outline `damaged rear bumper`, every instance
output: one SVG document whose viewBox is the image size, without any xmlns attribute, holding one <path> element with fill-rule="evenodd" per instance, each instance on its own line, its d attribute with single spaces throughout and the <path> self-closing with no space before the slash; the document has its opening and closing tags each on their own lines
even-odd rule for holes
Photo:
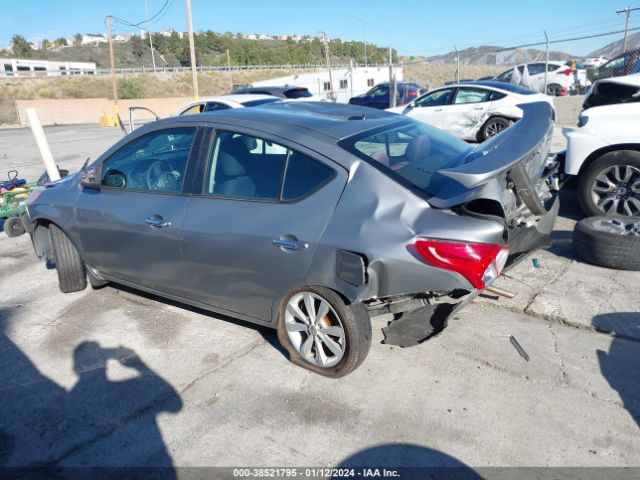
<svg viewBox="0 0 640 480">
<path fill-rule="evenodd" d="M 426 293 L 389 299 L 385 299 L 367 305 L 370 317 L 392 314 L 393 318 L 382 330 L 385 337 L 383 343 L 403 347 L 408 347 L 417 345 L 432 337 L 437 335 L 445 329 L 447 325 L 448 318 L 472 301 L 481 291 L 475 290 L 470 292 L 466 290 L 458 290 L 445 294 Z"/>
</svg>

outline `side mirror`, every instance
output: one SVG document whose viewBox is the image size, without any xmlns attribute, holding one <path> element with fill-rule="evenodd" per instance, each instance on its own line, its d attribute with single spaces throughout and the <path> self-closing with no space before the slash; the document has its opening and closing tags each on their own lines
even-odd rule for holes
<svg viewBox="0 0 640 480">
<path fill-rule="evenodd" d="M 92 167 L 87 169 L 84 173 L 81 181 L 81 185 L 85 188 L 100 189 L 100 177 L 98 171 L 95 167 Z"/>
</svg>

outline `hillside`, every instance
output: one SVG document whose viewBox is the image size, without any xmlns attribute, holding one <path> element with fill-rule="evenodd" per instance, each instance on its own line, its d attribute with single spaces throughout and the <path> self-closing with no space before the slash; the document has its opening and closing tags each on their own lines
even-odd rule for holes
<svg viewBox="0 0 640 480">
<path fill-rule="evenodd" d="M 496 52 L 504 47 L 496 46 L 485 46 L 473 47 L 458 51 L 461 63 L 469 65 L 496 65 Z M 545 51 L 537 49 L 516 49 L 515 58 L 514 63 L 524 63 L 543 60 L 545 59 Z M 425 60 L 431 63 L 441 64 L 456 63 L 456 52 L 452 51 L 445 54 L 428 57 Z M 576 57 L 567 53 L 560 51 L 549 51 L 549 60 L 568 60 Z"/>
<path fill-rule="evenodd" d="M 195 34 L 196 57 L 199 64 L 215 66 L 226 65 L 227 61 L 226 53 L 229 49 L 232 65 L 280 65 L 323 64 L 325 60 L 323 45 L 320 39 L 314 38 L 304 41 L 282 40 L 252 40 L 228 33 L 222 34 L 209 31 Z M 99 68 L 109 68 L 108 44 L 95 46 L 86 45 L 43 50 L 28 50 L 24 56 L 38 59 L 55 60 L 71 60 L 95 62 Z M 157 66 L 177 66 L 189 64 L 188 38 L 174 33 L 169 36 L 154 33 L 153 40 Z M 151 53 L 148 40 L 133 35 L 127 42 L 114 44 L 116 66 L 122 68 L 152 66 Z M 359 63 L 364 63 L 364 43 L 355 41 L 343 41 L 339 39 L 333 39 L 328 43 L 334 63 L 348 63 L 351 59 Z M 388 56 L 388 49 L 367 43 L 367 58 L 370 63 L 386 63 Z M 397 52 L 393 51 L 394 59 Z"/>
<path fill-rule="evenodd" d="M 623 47 L 623 39 L 619 39 L 601 48 L 590 53 L 589 56 L 592 57 L 604 56 L 608 58 L 612 58 L 623 52 L 622 51 Z M 627 39 L 627 50 L 637 49 L 640 48 L 640 32 L 636 33 L 630 34 Z"/>
</svg>

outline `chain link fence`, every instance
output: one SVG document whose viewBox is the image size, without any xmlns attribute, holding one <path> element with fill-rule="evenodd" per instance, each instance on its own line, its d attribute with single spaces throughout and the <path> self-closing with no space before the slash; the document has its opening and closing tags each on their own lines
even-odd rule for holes
<svg viewBox="0 0 640 480">
<path fill-rule="evenodd" d="M 585 93 L 594 81 L 604 78 L 640 73 L 640 36 L 640 27 L 628 29 L 629 38 L 623 41 L 624 30 L 620 30 L 568 38 L 551 38 L 543 36 L 529 43 L 506 48 L 484 47 L 461 50 L 404 65 L 405 78 L 431 88 L 463 81 L 490 80 L 514 83 L 555 96 L 581 94 Z M 595 38 L 601 38 L 606 47 L 590 55 L 583 53 L 592 51 Z"/>
</svg>

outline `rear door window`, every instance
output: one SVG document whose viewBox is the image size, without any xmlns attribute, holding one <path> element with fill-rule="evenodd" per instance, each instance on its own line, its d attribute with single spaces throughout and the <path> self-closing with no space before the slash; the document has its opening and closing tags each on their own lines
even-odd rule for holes
<svg viewBox="0 0 640 480">
<path fill-rule="evenodd" d="M 312 95 L 307 88 L 297 88 L 285 91 L 284 94 L 285 97 L 290 99 L 305 98 L 312 97 Z"/>
<path fill-rule="evenodd" d="M 253 136 L 224 131 L 218 131 L 212 152 L 205 187 L 205 194 L 235 198 L 274 201 L 295 201 L 312 193 L 328 182 L 334 175 L 334 170 L 326 165 L 308 156 L 273 142 Z"/>
<path fill-rule="evenodd" d="M 223 103 L 219 102 L 207 102 L 205 106 L 204 111 L 209 112 L 214 111 L 225 110 L 230 108 L 229 106 Z"/>
<path fill-rule="evenodd" d="M 454 104 L 459 104 L 480 103 L 489 101 L 491 91 L 483 89 L 477 88 L 468 88 L 459 88 L 455 97 Z"/>
<path fill-rule="evenodd" d="M 533 64 L 529 64 L 527 68 L 528 68 L 528 72 L 530 75 L 534 75 L 543 74 L 545 70 L 545 64 L 543 63 L 535 63 Z"/>
</svg>

